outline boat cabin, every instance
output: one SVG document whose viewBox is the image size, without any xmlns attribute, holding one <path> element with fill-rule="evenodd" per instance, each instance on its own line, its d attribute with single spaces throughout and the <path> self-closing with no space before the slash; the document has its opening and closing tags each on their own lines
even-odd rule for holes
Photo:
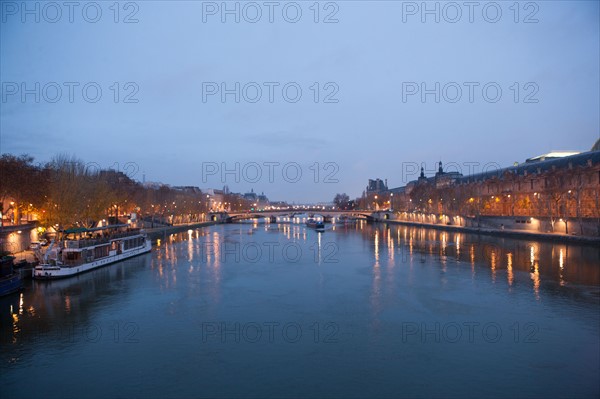
<svg viewBox="0 0 600 399">
<path fill-rule="evenodd" d="M 88 228 L 73 228 L 62 231 L 63 237 L 61 248 L 59 250 L 62 255 L 57 254 L 56 258 L 60 259 L 62 264 L 68 266 L 77 266 L 111 256 L 117 255 L 145 246 L 146 238 L 139 228 L 131 228 L 125 224 L 86 229 Z"/>
</svg>

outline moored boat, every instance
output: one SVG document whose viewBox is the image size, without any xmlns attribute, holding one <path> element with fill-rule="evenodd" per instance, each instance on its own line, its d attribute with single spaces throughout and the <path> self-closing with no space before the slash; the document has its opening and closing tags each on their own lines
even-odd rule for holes
<svg viewBox="0 0 600 399">
<path fill-rule="evenodd" d="M 39 264 L 39 261 L 28 262 L 28 261 L 24 259 L 18 262 L 17 262 L 13 265 L 13 269 L 15 273 L 19 274 L 20 278 L 24 280 L 32 278 L 32 271 L 35 266 Z"/>
<path fill-rule="evenodd" d="M 114 225 L 89 229 L 83 228 L 70 229 L 63 231 L 63 240 L 53 241 L 46 251 L 42 263 L 33 269 L 33 278 L 40 279 L 50 279 L 68 277 L 151 251 L 151 242 L 142 230 L 129 228 L 128 225 Z"/>
<path fill-rule="evenodd" d="M 10 256 L 4 256 L 0 258 L 0 296 L 7 295 L 19 291 L 22 287 L 22 280 L 20 277 L 19 273 L 14 271 L 13 266 L 14 257 Z"/>
</svg>

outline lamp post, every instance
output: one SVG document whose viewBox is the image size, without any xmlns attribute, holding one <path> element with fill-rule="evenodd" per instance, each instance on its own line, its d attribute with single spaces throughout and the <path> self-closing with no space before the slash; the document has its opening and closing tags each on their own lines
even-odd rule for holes
<svg viewBox="0 0 600 399">
<path fill-rule="evenodd" d="M 18 218 L 17 212 L 16 214 L 15 211 L 15 202 L 11 200 L 9 209 L 12 209 L 12 225 L 15 225 L 19 224 L 16 219 Z"/>
</svg>

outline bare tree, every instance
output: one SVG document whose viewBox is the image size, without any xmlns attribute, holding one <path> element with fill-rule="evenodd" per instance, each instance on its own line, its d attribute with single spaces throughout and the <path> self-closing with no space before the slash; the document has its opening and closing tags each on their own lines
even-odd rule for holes
<svg viewBox="0 0 600 399">
<path fill-rule="evenodd" d="M 345 193 L 340 194 L 339 192 L 334 198 L 333 201 L 337 208 L 342 209 L 347 209 L 350 200 L 349 196 Z"/>
<path fill-rule="evenodd" d="M 564 202 L 566 197 L 566 193 L 564 188 L 564 174 L 557 170 L 552 170 L 547 172 L 544 177 L 544 188 L 543 192 L 545 197 L 547 213 L 551 223 L 552 231 L 555 232 L 555 223 L 560 218 L 568 218 L 568 213 L 565 212 Z"/>
<path fill-rule="evenodd" d="M 8 207 L 13 212 L 14 223 L 19 225 L 21 212 L 26 210 L 30 212 L 35 208 L 41 207 L 43 200 L 43 194 L 46 188 L 43 170 L 33 164 L 33 157 L 26 155 L 16 156 L 9 154 L 3 154 L 0 158 L 0 213 L 4 214 L 8 209 L 3 209 L 4 203 L 9 200 L 13 203 Z"/>
</svg>

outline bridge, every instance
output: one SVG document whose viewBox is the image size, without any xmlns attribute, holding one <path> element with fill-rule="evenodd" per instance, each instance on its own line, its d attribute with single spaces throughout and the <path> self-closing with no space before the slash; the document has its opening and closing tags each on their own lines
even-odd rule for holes
<svg viewBox="0 0 600 399">
<path fill-rule="evenodd" d="M 382 211 L 356 210 L 291 210 L 286 210 L 253 211 L 239 212 L 214 212 L 209 214 L 210 220 L 225 223 L 230 223 L 236 221 L 245 219 L 283 217 L 287 216 L 292 218 L 298 215 L 302 215 L 307 214 L 317 216 L 321 216 L 325 219 L 335 217 L 342 215 L 350 216 L 369 221 L 387 220 L 391 218 L 393 211 L 386 210 Z"/>
</svg>

